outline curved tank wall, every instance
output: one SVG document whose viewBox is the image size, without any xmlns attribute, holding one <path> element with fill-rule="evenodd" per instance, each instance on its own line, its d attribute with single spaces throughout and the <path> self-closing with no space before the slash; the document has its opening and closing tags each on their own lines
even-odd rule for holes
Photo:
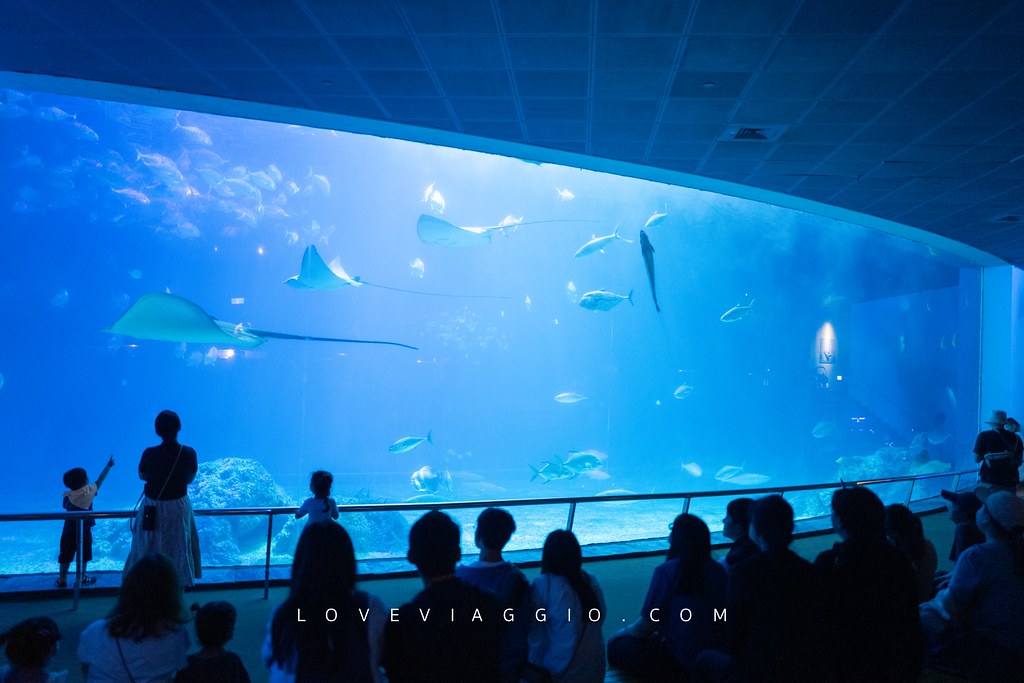
<svg viewBox="0 0 1024 683">
<path fill-rule="evenodd" d="M 198 449 L 207 504 L 290 504 L 305 499 L 311 470 L 333 471 L 335 497 L 346 500 L 485 499 L 697 490 L 889 476 L 966 467 L 977 412 L 980 270 L 927 246 L 813 215 L 676 186 L 403 141 L 149 107 L 7 90 L 0 97 L 0 146 L 4 333 L 0 339 L 0 429 L 6 454 L 0 493 L 9 512 L 59 511 L 64 470 L 81 465 L 94 477 L 111 453 L 118 460 L 95 506 L 128 510 L 141 491 L 135 468 L 142 448 L 154 444 L 153 417 L 166 407 L 181 414 L 182 441 Z M 619 508 L 588 521 L 591 539 L 663 533 L 670 511 L 622 530 Z M 50 566 L 58 531 L 42 525 L 18 567 Z M 529 545 L 565 520 L 560 509 L 539 522 L 522 524 L 517 543 Z M 27 531 L 4 527 L 5 542 L 22 540 Z M 231 481 L 231 495 L 210 494 L 220 480 Z M 116 556 L 123 538 L 103 547 Z M 717 523 L 722 500 L 706 516 Z M 341 338 L 407 345 L 348 343 Z"/>
</svg>

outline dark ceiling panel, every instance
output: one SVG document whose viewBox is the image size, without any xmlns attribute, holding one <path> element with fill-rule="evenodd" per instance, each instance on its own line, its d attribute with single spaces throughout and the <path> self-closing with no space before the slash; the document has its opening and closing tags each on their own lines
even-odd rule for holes
<svg viewBox="0 0 1024 683">
<path fill-rule="evenodd" d="M 517 69 L 590 69 L 590 39 L 585 37 L 551 36 L 553 37 L 510 37 L 506 40 L 512 68 Z"/>
<path fill-rule="evenodd" d="M 270 58 L 277 67 L 289 69 L 294 68 L 301 69 L 313 67 L 331 67 L 343 66 L 343 62 L 336 49 L 327 38 L 319 36 L 308 36 L 300 40 L 282 36 L 255 36 L 249 38 L 249 44 Z"/>
<path fill-rule="evenodd" d="M 573 97 L 584 98 L 588 96 L 589 78 L 589 71 L 563 71 L 551 70 L 549 71 L 516 71 L 514 75 L 517 90 L 520 97 L 528 98 L 545 97 Z"/>
<path fill-rule="evenodd" d="M 510 35 L 521 34 L 535 35 L 544 34 L 559 34 L 563 35 L 576 34 L 585 35 L 591 32 L 591 6 L 585 2 L 553 2 L 549 0 L 495 0 L 505 33 Z"/>
<path fill-rule="evenodd" d="M 782 29 L 790 15 L 802 0 L 781 0 L 769 2 L 751 2 L 747 0 L 699 0 L 692 26 L 693 34 L 758 35 L 775 35 Z"/>
<path fill-rule="evenodd" d="M 482 98 L 498 97 L 505 98 L 512 98 L 512 90 L 506 71 L 456 71 L 435 71 L 445 96 L 458 97 L 476 96 Z"/>
<path fill-rule="evenodd" d="M 500 40 L 493 36 L 469 36 L 461 37 L 424 35 L 419 37 L 419 44 L 423 55 L 431 68 L 438 69 L 466 69 L 473 68 L 486 69 L 507 68 L 507 61 Z"/>
<path fill-rule="evenodd" d="M 427 71 L 386 71 L 364 70 L 359 73 L 373 93 L 382 97 L 438 97 L 439 94 Z"/>
<path fill-rule="evenodd" d="M 301 0 L 325 32 L 331 35 L 403 35 L 408 33 L 401 14 L 391 1 L 376 1 L 370 2 L 343 0 Z"/>
<path fill-rule="evenodd" d="M 725 36 L 694 36 L 687 38 L 680 69 L 690 71 L 729 71 L 752 72 L 761 64 L 774 41 L 771 36 L 750 36 L 729 35 Z"/>
<path fill-rule="evenodd" d="M 334 36 L 333 40 L 353 67 L 359 69 L 422 69 L 426 68 L 413 40 L 409 37 L 401 36 L 370 37 L 365 36 Z"/>
<path fill-rule="evenodd" d="M 231 24 L 244 35 L 281 35 L 304 36 L 316 35 L 320 32 L 297 0 L 275 0 L 271 2 L 254 2 L 250 0 L 217 0 L 211 5 L 215 14 L 227 17 Z M 184 8 L 178 5 L 180 11 L 187 13 L 191 11 L 191 7 Z M 178 3 L 165 3 L 174 7 Z"/>
<path fill-rule="evenodd" d="M 790 34 L 836 35 L 841 34 L 873 34 L 885 23 L 895 8 L 900 4 L 901 0 L 858 0 L 854 2 L 804 2 L 786 31 Z"/>
<path fill-rule="evenodd" d="M 627 69 L 631 68 L 646 69 L 662 68 L 668 69 L 673 66 L 679 43 L 679 38 L 623 36 L 595 38 L 594 67 L 600 69 Z"/>
<path fill-rule="evenodd" d="M 685 0 L 631 0 L 627 2 L 604 1 L 597 5 L 597 19 L 596 26 L 598 34 L 641 34 L 646 35 L 669 34 L 677 34 L 684 31 L 692 3 Z"/>
<path fill-rule="evenodd" d="M 490 3 L 473 0 L 447 0 L 442 3 L 425 2 L 421 0 L 393 0 L 400 6 L 414 33 L 455 35 L 462 34 L 476 35 L 497 33 L 497 27 Z"/>
</svg>

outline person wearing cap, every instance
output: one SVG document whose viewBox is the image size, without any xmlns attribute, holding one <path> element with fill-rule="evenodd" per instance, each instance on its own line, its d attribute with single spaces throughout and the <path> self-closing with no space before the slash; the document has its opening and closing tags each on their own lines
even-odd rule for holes
<svg viewBox="0 0 1024 683">
<path fill-rule="evenodd" d="M 973 448 L 976 462 L 980 463 L 979 476 L 980 488 L 985 492 L 1002 490 L 1014 492 L 1019 482 L 1019 470 L 1024 454 L 1024 444 L 1016 434 L 1006 429 L 1007 419 L 1006 412 L 1002 410 L 992 410 L 990 416 L 985 422 L 993 428 L 980 432 Z"/>
<path fill-rule="evenodd" d="M 968 548 L 959 558 L 952 574 L 949 586 L 920 607 L 922 626 L 929 640 L 928 665 L 976 680 L 1001 681 L 1019 680 L 1024 667 L 1024 581 L 1024 502 L 1010 492 L 998 491 L 988 496 L 976 516 L 978 525 L 985 535 L 987 542 Z"/>
<path fill-rule="evenodd" d="M 1020 423 L 1012 417 L 1008 417 L 1005 426 L 1006 430 L 1014 434 L 1018 434 L 1020 430 Z"/>
</svg>

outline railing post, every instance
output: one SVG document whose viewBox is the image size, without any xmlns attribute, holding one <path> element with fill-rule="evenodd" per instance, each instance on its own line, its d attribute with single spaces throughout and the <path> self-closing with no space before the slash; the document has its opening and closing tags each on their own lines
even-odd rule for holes
<svg viewBox="0 0 1024 683">
<path fill-rule="evenodd" d="M 959 486 L 961 477 L 961 474 L 957 473 L 954 477 L 953 484 L 953 492 L 957 492 L 959 490 Z"/>
<path fill-rule="evenodd" d="M 688 497 L 687 497 L 683 500 L 685 500 L 683 509 L 682 513 L 687 514 L 689 510 L 692 498 Z"/>
<path fill-rule="evenodd" d="M 916 481 L 917 480 L 913 479 L 910 481 L 910 485 L 906 499 L 905 505 L 909 508 L 911 503 L 913 491 Z"/>
<path fill-rule="evenodd" d="M 271 552 L 273 521 L 273 513 L 268 511 L 268 521 L 267 538 L 265 558 L 264 597 L 265 600 L 269 598 L 269 587 L 271 560 Z"/>
<path fill-rule="evenodd" d="M 576 508 L 576 502 L 574 501 L 570 503 L 568 518 L 567 523 L 566 530 L 572 531 L 573 527 Z"/>
<path fill-rule="evenodd" d="M 79 601 L 82 582 L 84 577 L 83 564 L 84 535 L 85 519 L 81 517 L 76 520 L 77 530 L 77 549 L 75 575 L 76 576 L 73 591 L 73 611 L 77 611 Z"/>
</svg>

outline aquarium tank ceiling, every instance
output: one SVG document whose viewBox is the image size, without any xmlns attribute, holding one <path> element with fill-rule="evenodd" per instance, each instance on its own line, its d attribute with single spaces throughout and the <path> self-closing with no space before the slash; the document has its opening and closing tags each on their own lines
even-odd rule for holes
<svg viewBox="0 0 1024 683">
<path fill-rule="evenodd" d="M 924 244 L 805 211 L 649 180 L 391 138 L 43 93 L 4 90 L 0 115 L 4 335 L 0 341 L 0 431 L 4 438 L 6 476 L 0 481 L 5 507 L 16 512 L 58 510 L 63 470 L 82 465 L 94 477 L 110 454 L 118 461 L 96 502 L 99 509 L 129 509 L 141 490 L 135 469 L 142 449 L 157 442 L 152 421 L 160 410 L 173 409 L 182 417 L 181 441 L 196 448 L 201 463 L 246 461 L 297 502 L 305 498 L 312 470 L 333 471 L 335 497 L 374 500 L 471 500 L 704 490 L 936 472 L 966 467 L 977 419 L 981 270 L 962 258 Z"/>
</svg>

